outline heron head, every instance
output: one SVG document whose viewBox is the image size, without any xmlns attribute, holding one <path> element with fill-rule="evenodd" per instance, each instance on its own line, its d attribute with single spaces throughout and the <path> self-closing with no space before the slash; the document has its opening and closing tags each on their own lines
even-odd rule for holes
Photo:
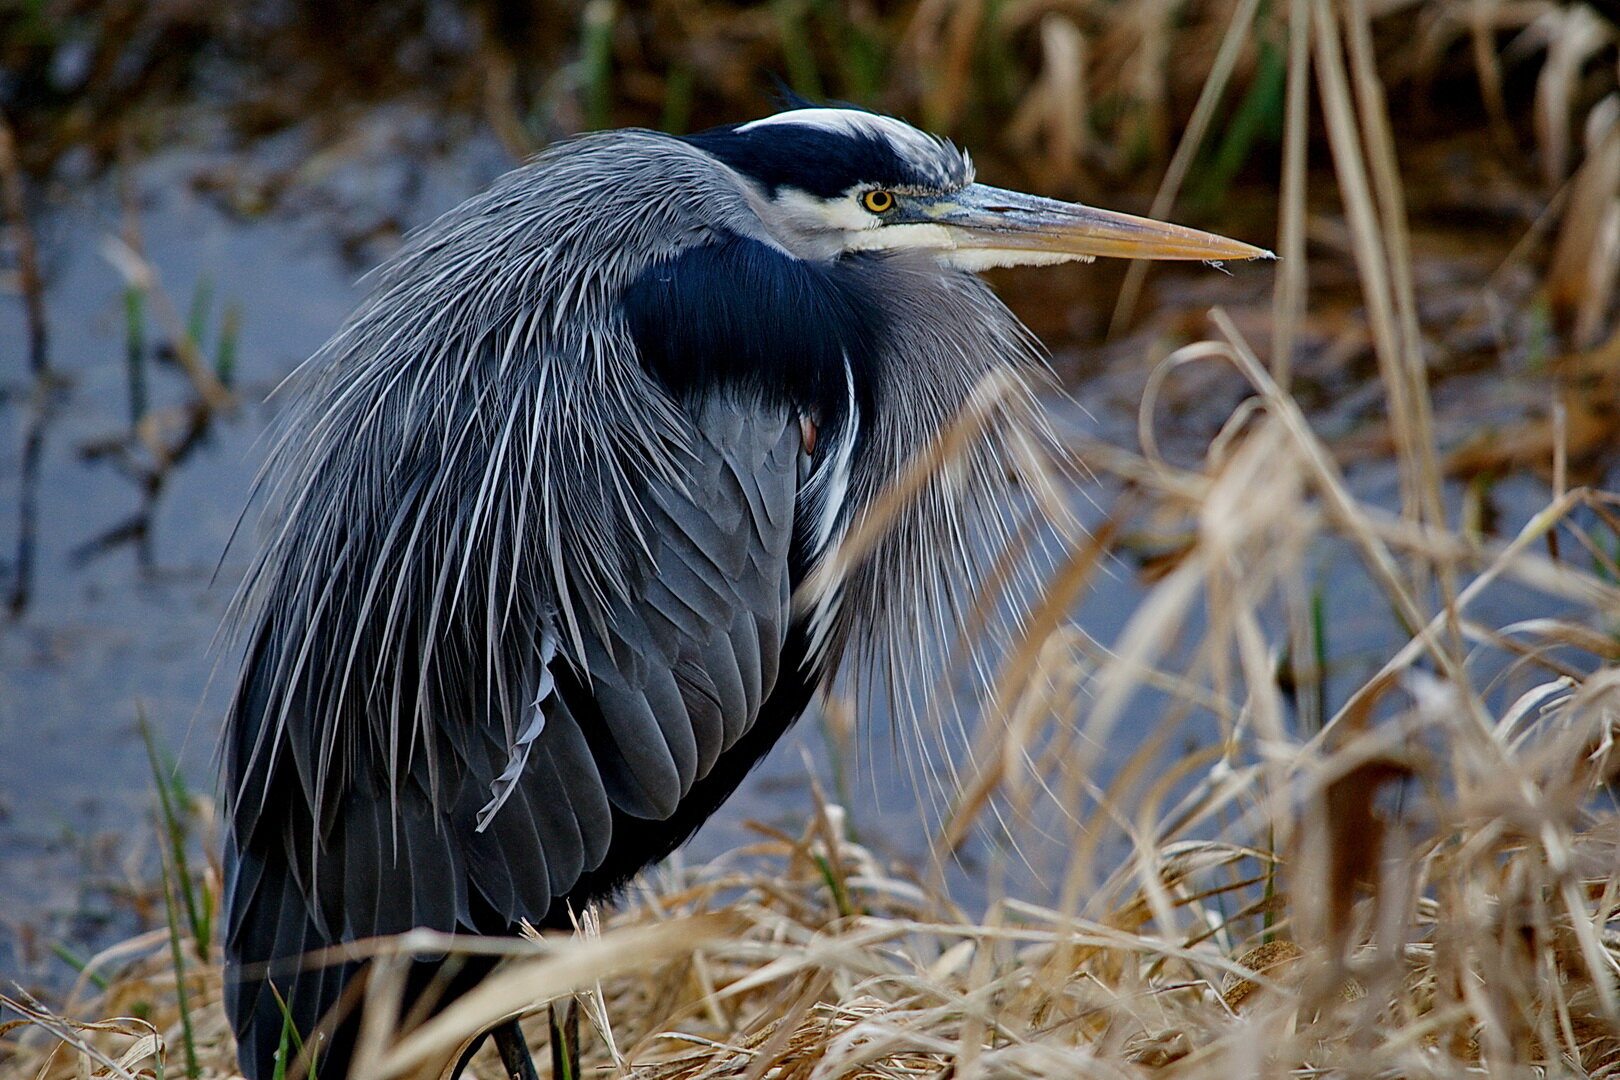
<svg viewBox="0 0 1620 1080">
<path fill-rule="evenodd" d="M 750 123 L 714 129 L 687 140 L 742 176 L 766 229 L 788 250 L 804 258 L 833 259 L 857 251 L 923 251 L 950 267 L 973 271 L 996 266 L 1051 264 L 1105 256 L 1206 261 L 1267 257 L 1270 253 L 1249 244 L 1159 221 L 977 184 L 970 158 L 948 142 L 890 117 L 848 108 L 796 108 Z"/>
</svg>

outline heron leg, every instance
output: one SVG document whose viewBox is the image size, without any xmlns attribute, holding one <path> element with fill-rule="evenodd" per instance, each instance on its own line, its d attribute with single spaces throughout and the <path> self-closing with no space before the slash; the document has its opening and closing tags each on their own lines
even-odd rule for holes
<svg viewBox="0 0 1620 1080">
<path fill-rule="evenodd" d="M 510 1080 L 538 1080 L 538 1075 L 521 1028 L 517 1020 L 511 1019 L 497 1026 L 491 1032 L 502 1060 L 503 1065 Z"/>
<path fill-rule="evenodd" d="M 550 1043 L 553 1080 L 579 1080 L 579 1043 L 578 1000 L 571 996 L 568 1000 L 564 1016 L 559 1020 L 557 1003 L 553 1002 L 549 1008 Z"/>
</svg>

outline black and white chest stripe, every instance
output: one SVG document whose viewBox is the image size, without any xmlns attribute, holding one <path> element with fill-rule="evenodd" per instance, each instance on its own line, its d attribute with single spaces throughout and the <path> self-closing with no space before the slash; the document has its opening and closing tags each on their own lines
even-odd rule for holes
<svg viewBox="0 0 1620 1080">
<path fill-rule="evenodd" d="M 841 540 L 848 523 L 848 505 L 852 464 L 856 447 L 860 440 L 862 417 L 855 389 L 855 376 L 845 360 L 846 398 L 838 423 L 825 444 L 816 446 L 821 460 L 811 455 L 812 465 L 803 487 L 800 501 L 806 526 L 801 536 L 808 561 L 818 561 L 827 550 Z"/>
<path fill-rule="evenodd" d="M 823 456 L 813 464 L 799 499 L 802 520 L 801 543 L 807 566 L 813 569 L 842 543 L 852 517 L 850 498 L 852 471 L 856 448 L 861 440 L 862 413 L 855 391 L 855 376 L 846 359 L 847 403 L 839 424 L 828 443 L 818 447 Z M 842 590 L 837 580 L 825 585 L 808 576 L 801 584 L 794 603 L 808 618 L 809 636 L 807 663 L 818 664 L 824 659 L 841 602 Z"/>
</svg>

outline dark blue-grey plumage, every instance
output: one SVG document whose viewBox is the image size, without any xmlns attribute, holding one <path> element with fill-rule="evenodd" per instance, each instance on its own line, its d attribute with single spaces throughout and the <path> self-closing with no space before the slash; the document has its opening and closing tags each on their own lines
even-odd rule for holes
<svg viewBox="0 0 1620 1080">
<path fill-rule="evenodd" d="M 480 830 L 480 814 L 511 752 L 498 709 L 519 713 L 531 706 L 520 693 L 492 702 L 485 683 L 460 669 L 486 661 L 511 664 L 511 658 L 482 656 L 477 635 L 428 647 L 426 627 L 412 629 L 428 670 L 402 679 L 419 685 L 435 743 L 410 756 L 403 783 L 388 789 L 384 740 L 356 740 L 340 794 L 312 800 L 298 745 L 288 741 L 278 758 L 262 726 L 277 714 L 268 705 L 290 666 L 281 652 L 308 643 L 305 635 L 272 626 L 249 665 L 233 725 L 230 780 L 267 798 L 260 812 L 239 816 L 232 840 L 228 951 L 240 961 L 295 956 L 328 945 L 422 926 L 487 934 L 512 934 L 524 918 L 540 926 L 567 927 L 567 911 L 611 892 L 649 861 L 668 853 L 703 819 L 686 802 L 705 779 L 711 811 L 806 703 L 816 675 L 790 656 L 787 682 L 778 679 L 791 628 L 792 542 L 801 452 L 800 424 L 788 409 L 742 406 L 722 395 L 699 407 L 689 449 L 689 486 L 646 485 L 635 494 L 647 510 L 646 547 L 627 570 L 633 598 L 604 604 L 594 626 L 582 627 L 578 658 L 554 658 L 542 725 L 505 802 Z M 349 973 L 330 968 L 232 982 L 227 996 L 240 1038 L 256 1063 L 281 1039 L 280 991 L 302 1030 L 311 1031 Z M 399 568 L 421 588 L 444 569 L 438 559 Z M 773 729 L 768 738 L 736 749 L 763 717 Z M 308 722 L 295 702 L 283 708 L 296 726 Z M 530 687 L 542 680 L 517 661 Z"/>
<path fill-rule="evenodd" d="M 649 267 L 626 288 L 621 306 L 643 363 L 678 399 L 698 398 L 721 386 L 736 386 L 762 399 L 834 417 L 844 408 L 848 374 L 853 373 L 859 405 L 871 416 L 882 381 L 877 370 L 887 317 L 879 292 L 886 284 L 885 255 L 867 252 L 826 263 L 803 260 L 758 239 L 722 232 L 709 242 Z"/>
<path fill-rule="evenodd" d="M 770 122 L 683 141 L 646 132 L 610 132 L 559 145 L 436 222 L 383 271 L 356 317 L 312 362 L 268 474 L 270 535 L 241 598 L 246 663 L 226 728 L 228 1008 L 250 1080 L 272 1076 L 284 1005 L 306 1038 L 354 979 L 354 964 L 306 967 L 303 953 L 418 926 L 481 934 L 512 934 L 521 920 L 556 928 L 685 840 L 790 725 L 845 654 L 859 652 L 900 682 L 959 618 L 962 581 L 999 548 L 1008 455 L 1027 396 L 1018 375 L 1033 355 L 1027 335 L 978 280 L 919 251 L 822 253 L 828 237 L 789 199 L 778 222 L 760 201 L 774 191 L 815 194 L 900 179 L 948 192 L 972 177 L 961 154 L 891 120 L 888 137 L 821 113 L 800 132 Z M 859 563 L 821 575 L 846 528 L 978 392 L 986 434 L 950 471 L 926 483 Z M 411 993 L 452 998 L 486 970 L 423 958 L 412 974 Z M 353 1019 L 325 1036 L 321 1076 L 338 1080 L 352 1051 Z M 848 151 L 772 166 L 784 135 Z"/>
</svg>

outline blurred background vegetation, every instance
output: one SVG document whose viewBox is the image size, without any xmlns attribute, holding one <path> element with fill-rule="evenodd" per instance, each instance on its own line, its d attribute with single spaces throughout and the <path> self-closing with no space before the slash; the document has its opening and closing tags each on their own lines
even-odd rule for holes
<svg viewBox="0 0 1620 1080">
<path fill-rule="evenodd" d="M 1235 34 L 1239 45 L 1194 170 L 1211 199 L 1247 167 L 1252 181 L 1271 175 L 1283 122 L 1288 3 L 1279 0 L 929 0 L 899 3 L 778 0 L 766 3 L 393 0 L 386 2 L 143 0 L 9 0 L 0 13 L 0 94 L 30 176 L 43 179 L 72 155 L 76 172 L 219 125 L 243 143 L 305 125 L 328 146 L 366 109 L 398 101 L 434 110 L 457 125 L 485 124 L 521 156 L 558 137 L 589 128 L 636 125 L 681 132 L 762 112 L 774 83 L 812 99 L 835 99 L 896 113 L 998 158 L 1009 158 L 1071 193 L 1158 177 L 1206 86 L 1223 41 Z M 1596 6 L 1547 0 L 1366 0 L 1386 88 L 1398 103 L 1403 142 L 1485 132 L 1512 169 L 1556 184 L 1576 162 L 1567 126 L 1614 88 L 1613 31 Z"/>
<path fill-rule="evenodd" d="M 1092 482 L 1076 501 L 1095 536 L 1065 558 L 1008 699 L 1030 690 L 1025 766 L 1051 769 L 1074 909 L 1129 936 L 1128 963 L 1103 946 L 1044 954 L 1046 985 L 948 927 L 903 1029 L 933 1031 L 971 1061 L 988 1029 L 1072 1051 L 1093 1035 L 1146 1071 L 1200 1046 L 1213 1077 L 1246 1069 L 1265 1029 L 1315 1062 L 1322 1021 L 1353 1074 L 1377 1045 L 1390 1075 L 1452 1075 L 1409 1059 L 1443 1029 L 1459 1076 L 1488 1048 L 1505 1075 L 1586 1040 L 1578 1008 L 1560 1036 L 1536 995 L 1561 984 L 1596 1001 L 1604 1067 L 1617 1071 L 1612 980 L 1578 973 L 1569 936 L 1594 926 L 1616 945 L 1612 761 L 1620 538 L 1620 4 L 1549 0 L 774 0 L 763 4 L 530 0 L 0 0 L 0 580 L 12 617 L 0 625 L 0 971 L 20 957 L 32 973 L 138 929 L 209 955 L 208 909 L 153 881 L 153 842 L 128 841 L 150 792 L 140 715 L 200 784 L 159 788 L 171 840 L 176 804 L 205 836 L 158 843 L 175 885 L 217 886 L 206 792 L 215 722 L 205 656 L 243 552 L 221 561 L 274 408 L 258 402 L 342 320 L 352 279 L 387 256 L 407 232 L 552 140 L 595 127 L 637 125 L 679 132 L 763 115 L 783 91 L 896 113 L 959 142 L 991 182 L 1179 220 L 1277 249 L 1283 262 L 1232 269 L 1112 264 L 996 272 L 1000 292 L 1053 349 L 1054 368 L 1085 409 L 1054 404 L 1064 448 Z M 844 885 L 820 896 L 845 818 L 795 842 L 811 800 L 796 746 L 726 813 L 765 818 L 811 900 L 792 906 L 811 944 L 849 931 Z M 1218 998 L 1188 995 L 1281 933 L 1331 960 L 1283 1028 L 1251 1028 Z M 951 813 L 950 858 L 983 868 L 955 846 L 1003 780 L 1017 826 L 1041 818 L 995 707 L 970 762 L 1007 767 Z M 156 961 L 163 994 L 196 979 L 214 1071 L 230 1067 L 214 969 L 183 957 Z M 1176 862 L 1209 840 L 1185 824 L 1225 798 L 1242 805 L 1207 883 Z M 1366 984 L 1412 977 L 1396 1013 L 1331 1000 L 1352 967 Z M 948 901 L 906 879 L 865 913 L 921 920 Z M 1156 819 L 1159 778 L 1210 773 L 1186 816 Z M 892 871 L 902 829 L 868 828 L 859 889 Z M 1372 849 L 1399 841 L 1427 879 L 1379 884 Z M 1396 927 L 1410 968 L 1379 967 L 1365 925 Z M 1398 763 L 1353 757 L 1405 723 L 1415 734 Z M 192 1052 L 185 994 L 153 1022 Z M 824 744 L 853 761 L 847 712 L 831 709 Z M 154 993 L 138 979 L 126 995 L 103 1008 L 145 1017 Z M 1023 994 L 1024 1004 L 985 1020 L 961 1004 Z M 1415 777 L 1395 814 L 1378 791 L 1390 773 Z M 637 1000 L 616 1015 L 658 1033 L 664 1015 Z M 875 815 L 838 780 L 853 836 Z M 1186 1006 L 1185 1033 L 1130 1016 Z M 715 1039 L 753 1028 L 709 1002 Z M 1471 728 L 1429 670 L 1490 723 Z M 1129 646 L 1163 668 L 1152 697 Z M 878 783 L 906 787 L 903 765 L 881 757 Z M 1322 864 L 1311 870 L 1312 816 L 1323 808 Z M 1065 776 L 1079 745 L 1110 760 Z M 868 952 L 836 984 L 866 987 Z M 1272 884 L 1287 863 L 1303 910 Z M 1231 796 L 1229 765 L 1243 769 L 1253 796 Z M 944 1075 L 932 1044 L 913 1075 Z M 799 1016 L 774 998 L 758 1016 Z M 773 868 L 759 894 L 782 902 Z"/>
</svg>

